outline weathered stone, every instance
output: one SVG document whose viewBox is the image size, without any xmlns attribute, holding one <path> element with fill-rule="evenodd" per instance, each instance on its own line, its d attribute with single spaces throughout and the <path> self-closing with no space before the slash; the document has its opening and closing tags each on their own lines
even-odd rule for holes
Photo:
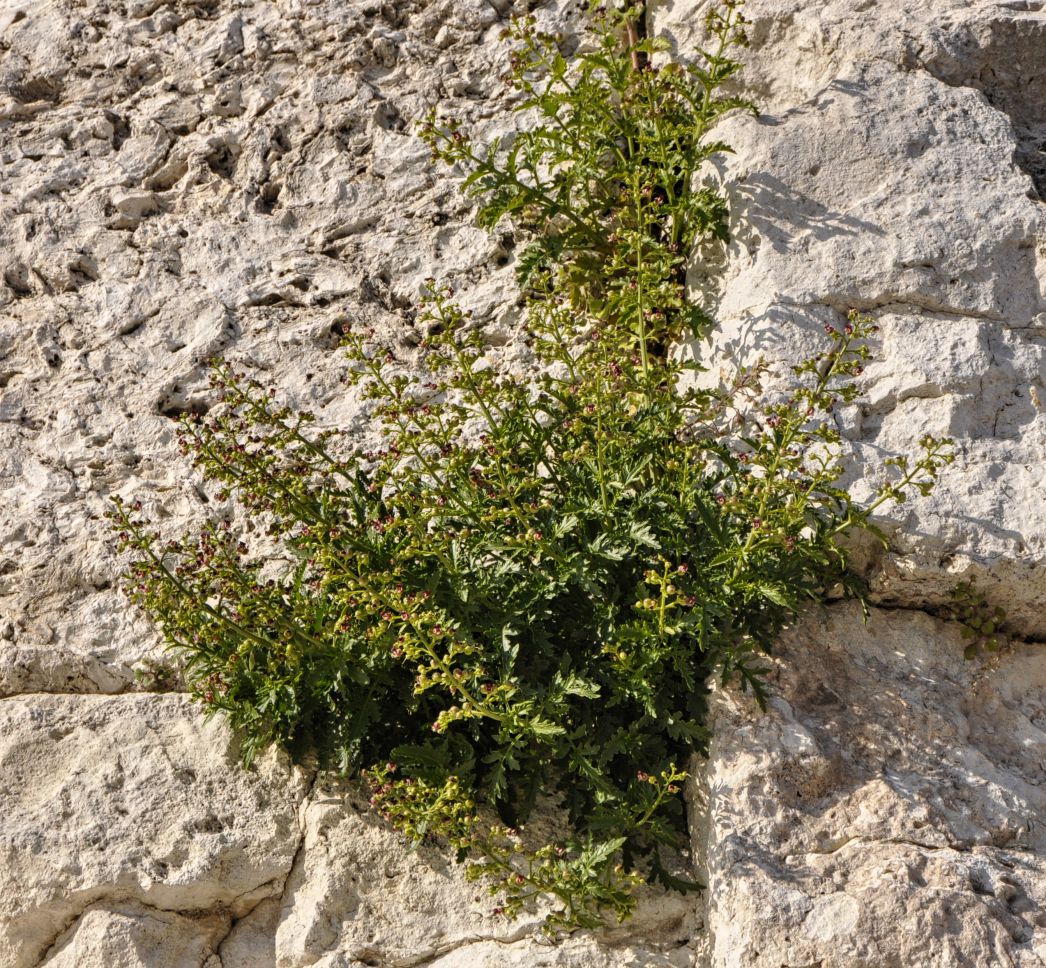
<svg viewBox="0 0 1046 968">
<path fill-rule="evenodd" d="M 81 950 L 95 958 L 125 937 L 142 939 L 127 943 L 182 945 L 190 952 L 217 935 L 211 915 L 227 920 L 244 915 L 262 898 L 280 894 L 301 840 L 296 811 L 306 791 L 305 777 L 274 755 L 265 756 L 251 772 L 242 770 L 228 728 L 215 719 L 206 724 L 185 698 L 178 695 L 50 696 L 38 694 L 0 700 L 0 907 L 0 967 L 35 966 L 50 949 L 58 964 L 80 964 Z"/>
<path fill-rule="evenodd" d="M 715 734 L 703 784 L 707 820 L 696 847 L 705 856 L 713 967 L 756 968 L 821 964 L 826 968 L 1001 965 L 1042 966 L 1046 950 L 1046 649 L 1021 643 L 990 661 L 964 662 L 960 629 L 918 612 L 874 609 L 866 625 L 858 607 L 845 603 L 809 615 L 782 638 L 770 682 L 773 696 L 765 713 L 732 691 L 718 693 L 713 721 Z"/>
<path fill-rule="evenodd" d="M 132 903 L 91 905 L 81 914 L 69 931 L 58 940 L 42 964 L 51 968 L 200 968 L 217 949 L 218 942 L 228 928 L 228 915 L 209 913 L 189 916 Z"/>
<path fill-rule="evenodd" d="M 794 3 L 763 0 L 748 5 L 758 46 L 744 81 L 767 111 L 757 119 L 737 114 L 722 124 L 722 137 L 736 149 L 720 170 L 737 227 L 718 275 L 693 277 L 720 325 L 709 356 L 712 376 L 761 356 L 778 363 L 780 373 L 824 343 L 823 326 L 842 326 L 851 307 L 872 314 L 881 329 L 873 364 L 860 378 L 864 397 L 839 419 L 852 456 L 848 481 L 863 500 L 887 474 L 884 458 L 916 452 L 923 432 L 955 439 L 957 459 L 931 496 L 881 510 L 879 523 L 894 537 L 891 548 L 869 573 L 881 601 L 913 607 L 940 604 L 961 578 L 976 577 L 1021 634 L 1046 637 L 1046 415 L 1041 402 L 1046 393 L 1046 210 L 1022 161 L 1014 117 L 1026 126 L 1036 109 L 1035 64 L 1042 65 L 1043 14 L 1001 10 L 998 4 L 948 5 L 949 16 L 930 18 L 891 5 L 873 14 L 838 3 L 803 11 Z M 989 66 L 1005 46 L 999 37 L 1021 38 L 1007 69 L 994 77 Z M 796 77 L 784 70 L 777 54 L 806 60 Z"/>
</svg>

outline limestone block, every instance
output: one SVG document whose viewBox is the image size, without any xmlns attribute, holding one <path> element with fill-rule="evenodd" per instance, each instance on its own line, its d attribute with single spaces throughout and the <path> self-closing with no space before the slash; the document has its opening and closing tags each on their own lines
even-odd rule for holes
<svg viewBox="0 0 1046 968">
<path fill-rule="evenodd" d="M 305 778 L 276 755 L 265 756 L 251 773 L 241 769 L 228 727 L 216 719 L 205 723 L 185 697 L 176 695 L 66 696 L 34 694 L 0 701 L 0 894 L 0 966 L 12 968 L 34 965 L 54 946 L 55 964 L 80 964 L 77 952 L 115 951 L 126 937 L 128 947 L 168 944 L 193 952 L 218 930 L 207 918 L 241 917 L 264 897 L 280 894 L 300 842 L 297 808 L 306 791 Z"/>
<path fill-rule="evenodd" d="M 218 914 L 203 914 L 189 917 L 173 912 L 149 908 L 136 903 L 95 904 L 83 912 L 74 924 L 56 943 L 42 964 L 51 968 L 198 968 L 216 951 L 218 942 L 227 929 L 229 917 Z"/>
<path fill-rule="evenodd" d="M 901 968 L 1007 964 L 1040 967 L 1046 944 L 1046 651 L 1043 646 L 1018 644 L 992 661 L 963 661 L 960 630 L 919 612 L 875 610 L 865 625 L 856 606 L 843 604 L 810 614 L 782 638 L 770 682 L 773 697 L 765 713 L 733 691 L 719 692 L 715 704 L 715 734 L 704 779 L 707 819 L 696 848 L 705 856 L 713 967 L 730 968 L 820 964 L 826 968 Z"/>
<path fill-rule="evenodd" d="M 810 52 L 812 85 L 784 107 L 784 93 L 762 82 L 775 71 L 764 50 L 755 54 L 753 95 L 770 94 L 770 108 L 759 118 L 735 114 L 719 130 L 734 150 L 717 175 L 730 199 L 735 226 L 732 242 L 710 269 L 695 266 L 691 281 L 720 324 L 710 346 L 699 348 L 713 381 L 761 357 L 777 365 L 778 387 L 787 384 L 788 366 L 824 348 L 823 326 L 842 326 L 851 307 L 873 316 L 881 331 L 871 345 L 875 361 L 860 378 L 861 399 L 837 418 L 849 451 L 846 482 L 861 501 L 889 474 L 884 459 L 917 452 L 924 432 L 955 439 L 957 457 L 932 495 L 880 510 L 879 524 L 894 537 L 891 549 L 869 573 L 881 601 L 909 606 L 939 605 L 961 578 L 978 577 L 988 597 L 1008 611 L 1012 629 L 1029 636 L 1046 636 L 1046 352 L 1046 210 L 1022 155 L 1014 119 L 1037 90 L 1030 78 L 1045 49 L 1032 43 L 1046 25 L 1043 17 L 1010 16 L 1009 35 L 978 6 L 961 26 L 896 11 L 847 21 L 838 4 L 818 23 L 809 15 L 782 16 L 779 4 L 753 3 L 754 34 L 774 43 L 770 19 L 806 52 L 798 37 L 832 35 L 831 49 Z M 988 23 L 1004 36 L 1019 35 L 1027 84 L 988 83 L 984 69 L 961 81 L 957 66 L 941 67 L 945 53 Z M 931 69 L 912 69 L 908 59 L 918 36 Z M 877 53 L 863 45 L 870 32 L 883 39 Z M 1002 42 L 990 49 L 1004 58 Z"/>
</svg>

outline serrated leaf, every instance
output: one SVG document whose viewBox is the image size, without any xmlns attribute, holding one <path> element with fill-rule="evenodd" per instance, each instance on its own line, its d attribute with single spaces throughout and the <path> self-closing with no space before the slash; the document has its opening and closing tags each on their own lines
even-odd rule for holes
<svg viewBox="0 0 1046 968">
<path fill-rule="evenodd" d="M 757 592 L 763 597 L 783 607 L 790 608 L 794 606 L 794 601 L 785 589 L 777 585 L 766 583 L 761 583 L 756 586 Z"/>
<path fill-rule="evenodd" d="M 561 692 L 567 695 L 572 695 L 587 698 L 597 698 L 600 692 L 598 684 L 574 674 L 570 674 L 560 680 L 558 684 Z"/>
<path fill-rule="evenodd" d="M 535 717 L 527 722 L 527 726 L 532 734 L 540 738 L 547 739 L 562 735 L 566 732 L 565 728 L 561 725 L 539 717 Z"/>
</svg>

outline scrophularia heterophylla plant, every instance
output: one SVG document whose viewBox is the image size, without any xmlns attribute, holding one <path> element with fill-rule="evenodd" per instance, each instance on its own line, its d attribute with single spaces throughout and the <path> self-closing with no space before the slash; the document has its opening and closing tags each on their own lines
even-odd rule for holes
<svg viewBox="0 0 1046 968">
<path fill-rule="evenodd" d="M 250 534 L 216 522 L 166 542 L 135 508 L 116 501 L 114 513 L 123 547 L 132 551 L 127 587 L 181 656 L 195 696 L 242 731 L 245 761 L 273 743 L 319 765 L 366 777 L 375 810 L 412 840 L 449 844 L 498 898 L 496 911 L 513 917 L 532 901 L 547 903 L 549 931 L 593 927 L 633 911 L 636 885 L 651 877 L 684 891 L 691 885 L 668 873 L 663 857 L 685 845 L 684 763 L 705 745 L 706 679 L 735 680 L 764 697 L 762 656 L 800 609 L 838 587 L 859 591 L 838 537 L 868 527 L 878 506 L 930 488 L 949 457 L 948 442 L 929 438 L 863 508 L 837 485 L 842 470 L 833 410 L 853 399 L 872 323 L 856 313 L 827 328 L 825 350 L 794 369 L 791 390 L 767 403 L 762 363 L 739 371 L 728 386 L 700 390 L 684 379 L 695 366 L 670 348 L 712 327 L 685 287 L 686 262 L 700 243 L 728 237 L 726 201 L 698 179 L 709 157 L 729 149 L 710 135 L 720 115 L 750 106 L 720 94 L 746 38 L 739 5 L 727 2 L 708 15 L 709 49 L 688 66 L 670 60 L 664 42 L 641 37 L 641 10 L 595 13 L 591 41 L 571 60 L 529 20 L 515 21 L 510 81 L 537 122 L 510 143 L 473 144 L 456 120 L 432 115 L 422 131 L 437 159 L 462 169 L 484 225 L 510 223 L 528 241 L 517 260 L 535 369 L 526 375 L 492 366 L 482 330 L 435 281 L 423 304 L 423 360 L 409 373 L 370 331 L 349 331 L 345 348 L 382 439 L 373 450 L 280 404 L 277 392 L 219 363 L 211 376 L 221 403 L 205 417 L 183 420 L 182 447 L 223 498 L 239 502 Z M 562 811 L 563 837 L 536 844 L 523 826 L 541 801 Z"/>
</svg>

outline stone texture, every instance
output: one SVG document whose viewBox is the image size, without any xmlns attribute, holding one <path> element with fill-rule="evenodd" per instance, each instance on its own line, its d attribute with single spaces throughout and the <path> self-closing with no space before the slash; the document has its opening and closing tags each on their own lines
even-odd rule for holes
<svg viewBox="0 0 1046 968">
<path fill-rule="evenodd" d="M 0 809 L 5 820 L 0 833 L 0 966 L 12 968 L 34 965 L 53 947 L 56 964 L 78 964 L 79 951 L 108 950 L 127 937 L 130 947 L 178 946 L 155 939 L 182 937 L 186 957 L 217 933 L 211 916 L 226 920 L 247 914 L 261 898 L 280 894 L 302 839 L 296 812 L 307 791 L 306 778 L 274 756 L 267 756 L 250 772 L 242 770 L 226 726 L 216 719 L 205 723 L 185 697 L 176 695 L 77 696 L 29 695 L 0 701 Z"/>
<path fill-rule="evenodd" d="M 1046 649 L 1021 643 L 989 663 L 963 662 L 959 629 L 918 612 L 874 610 L 866 625 L 856 605 L 841 604 L 811 615 L 782 638 L 771 681 L 774 695 L 765 714 L 734 692 L 717 695 L 714 736 L 705 781 L 706 820 L 697 847 L 705 856 L 713 964 L 718 968 L 819 965 L 823 968 L 898 968 L 1007 965 L 1040 968 L 1046 961 Z"/>
<path fill-rule="evenodd" d="M 1037 0 L 937 0 L 931 5 L 845 0 L 748 0 L 752 42 L 741 87 L 762 105 L 763 117 L 728 119 L 721 134 L 738 149 L 716 169 L 733 203 L 737 232 L 710 275 L 692 275 L 723 325 L 709 354 L 713 373 L 759 354 L 786 362 L 818 345 L 820 330 L 852 305 L 874 314 L 882 330 L 860 404 L 841 418 L 857 490 L 927 430 L 956 438 L 959 457 L 934 495 L 883 515 L 891 550 L 866 557 L 879 608 L 867 626 L 849 605 L 811 616 L 783 641 L 767 715 L 727 692 L 717 698 L 716 741 L 692 805 L 709 902 L 650 894 L 629 929 L 543 946 L 529 921 L 505 926 L 438 852 L 411 853 L 359 808 L 351 791 L 294 772 L 276 756 L 243 774 L 232 736 L 189 704 L 151 665 L 162 660 L 155 631 L 121 599 L 102 512 L 111 493 L 136 498 L 172 529 L 213 510 L 174 448 L 173 417 L 209 406 L 204 360 L 217 353 L 284 389 L 291 403 L 318 411 L 320 422 L 365 432 L 335 344 L 343 321 L 365 322 L 395 336 L 397 356 L 409 366 L 419 336 L 413 305 L 426 276 L 448 279 L 488 327 L 497 357 L 515 353 L 511 225 L 492 235 L 477 230 L 451 179 L 432 168 L 412 129 L 434 103 L 488 136 L 522 125 L 500 81 L 509 0 L 45 0 L 0 8 L 0 698 L 0 966 L 270 968 L 625 966 L 907 968 L 1046 965 L 1044 646 L 1019 643 L 988 665 L 963 663 L 956 629 L 911 609 L 937 608 L 960 576 L 975 576 L 1019 637 L 1046 638 L 1046 271 L 1043 197 L 1046 193 L 1046 11 Z M 706 0 L 657 0 L 651 20 L 685 58 L 699 41 Z M 558 0 L 536 4 L 537 17 L 573 45 L 580 4 Z"/>
<path fill-rule="evenodd" d="M 228 929 L 229 918 L 215 912 L 188 917 L 177 913 L 125 903 L 92 906 L 82 913 L 70 930 L 54 944 L 54 954 L 47 957 L 42 964 L 56 968 L 156 968 L 161 965 L 176 968 L 198 968 L 207 961 Z"/>
<path fill-rule="evenodd" d="M 912 451 L 924 431 L 956 440 L 957 460 L 933 495 L 884 512 L 880 523 L 894 537 L 890 553 L 880 557 L 870 575 L 880 600 L 909 607 L 939 604 L 960 577 L 976 577 L 1023 634 L 1046 638 L 1046 299 L 1046 210 L 1039 192 L 1042 145 L 1030 146 L 1038 124 L 1046 17 L 1036 4 L 941 4 L 932 16 L 897 5 L 801 5 L 781 0 L 749 3 L 755 47 L 744 85 L 765 109 L 760 119 L 737 115 L 722 124 L 723 138 L 737 149 L 718 174 L 732 202 L 736 231 L 712 278 L 693 277 L 722 325 L 709 358 L 713 374 L 758 356 L 790 364 L 817 350 L 824 325 L 840 325 L 850 307 L 872 314 L 881 329 L 874 362 L 861 378 L 862 400 L 839 420 L 853 458 L 850 478 L 856 494 L 864 497 L 884 474 L 883 459 Z M 665 27 L 693 30 L 669 14 Z"/>
</svg>

